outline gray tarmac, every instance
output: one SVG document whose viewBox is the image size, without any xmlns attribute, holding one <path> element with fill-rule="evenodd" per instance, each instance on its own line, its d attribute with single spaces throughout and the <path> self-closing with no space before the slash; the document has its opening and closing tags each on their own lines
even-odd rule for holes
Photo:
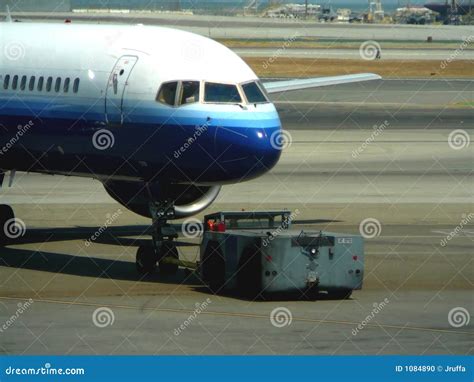
<svg viewBox="0 0 474 382">
<path fill-rule="evenodd" d="M 22 20 L 54 20 L 52 21 L 71 19 L 75 22 L 130 23 L 171 27 L 185 30 L 215 38 L 255 38 L 264 39 L 273 38 L 284 39 L 296 37 L 305 37 L 344 40 L 355 40 L 426 41 L 428 37 L 432 37 L 434 41 L 456 41 L 460 42 L 472 35 L 472 28 L 468 26 L 420 25 L 364 24 L 317 23 L 313 21 L 292 20 L 251 17 L 202 16 L 198 15 L 167 13 L 146 13 L 142 12 L 122 13 L 100 13 L 96 12 L 72 13 L 38 13 L 24 12 L 22 13 L 14 13 L 13 16 Z"/>
<path fill-rule="evenodd" d="M 357 60 L 361 59 L 361 54 L 358 48 L 351 49 L 349 48 L 344 49 L 336 48 L 285 48 L 235 48 L 234 50 L 240 57 L 270 57 L 275 56 L 279 57 L 294 58 L 327 59 L 353 59 Z M 455 49 L 388 49 L 381 46 L 381 59 L 386 60 L 446 60 L 450 57 L 450 61 L 461 60 L 474 60 L 474 50 L 460 50 L 454 55 Z"/>
<path fill-rule="evenodd" d="M 473 107 L 459 107 L 458 102 L 472 102 L 473 81 L 393 80 L 291 93 L 276 99 L 290 142 L 277 167 L 260 179 L 224 188 L 216 203 L 205 212 L 227 209 L 290 209 L 298 212 L 295 228 L 300 229 L 358 233 L 364 219 L 375 219 L 381 224 L 376 236 L 366 240 L 366 269 L 364 287 L 348 300 L 290 301 L 251 301 L 235 295 L 216 296 L 203 287 L 198 277 L 182 269 L 173 277 L 158 275 L 142 278 L 135 273 L 134 260 L 137 245 L 148 240 L 148 221 L 125 210 L 90 247 L 85 243 L 120 206 L 108 197 L 98 182 L 84 179 L 18 173 L 13 188 L 1 190 L 0 202 L 12 205 L 28 229 L 19 243 L 0 250 L 0 323 L 0 352 L 6 354 L 473 354 L 473 338 L 474 224 L 470 216 L 474 203 L 473 163 Z M 198 240 L 179 237 L 180 256 L 190 261 L 198 260 Z M 287 308 L 291 316 L 283 327 L 276 327 L 269 319 L 275 308 Z M 456 130 L 463 130 L 461 145 L 453 146 L 448 137 Z M 453 312 L 461 312 L 466 319 L 460 327 L 451 319 Z M 33 302 L 19 311 L 19 305 L 31 298 Z M 207 306 L 196 314 L 196 308 L 205 302 Z M 374 309 L 382 300 L 384 309 Z"/>
</svg>

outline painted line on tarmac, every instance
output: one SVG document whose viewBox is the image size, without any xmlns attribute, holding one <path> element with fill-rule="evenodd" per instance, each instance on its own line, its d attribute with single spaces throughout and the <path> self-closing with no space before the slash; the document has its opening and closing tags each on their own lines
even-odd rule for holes
<svg viewBox="0 0 474 382">
<path fill-rule="evenodd" d="M 104 304 L 70 301 L 47 299 L 31 299 L 36 303 L 41 303 L 63 305 L 100 308 L 98 307 L 106 307 L 112 309 L 116 309 L 148 311 L 153 311 L 165 313 L 194 314 L 194 310 L 143 307 L 128 305 Z M 414 331 L 438 333 L 451 334 L 467 334 L 472 335 L 473 333 L 469 331 L 442 329 L 427 328 L 421 327 L 396 325 L 382 324 L 369 324 L 364 326 L 375 329 L 377 328 Z M 262 319 L 269 320 L 269 315 L 245 313 L 228 312 L 218 311 L 202 311 L 201 315 L 228 317 Z M 314 319 L 294 317 L 291 319 L 296 322 L 306 323 L 335 325 L 358 326 L 360 322 L 340 320 Z M 21 298 L 11 297 L 0 297 L 0 300 L 9 301 L 25 301 Z"/>
</svg>

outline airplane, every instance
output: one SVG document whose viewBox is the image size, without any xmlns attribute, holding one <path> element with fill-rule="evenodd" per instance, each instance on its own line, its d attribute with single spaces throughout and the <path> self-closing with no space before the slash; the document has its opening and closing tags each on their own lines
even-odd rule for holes
<svg viewBox="0 0 474 382">
<path fill-rule="evenodd" d="M 212 204 L 223 186 L 250 180 L 266 174 L 278 163 L 283 146 L 282 127 L 278 113 L 268 95 L 282 92 L 324 86 L 381 79 L 377 74 L 366 73 L 331 77 L 267 82 L 263 83 L 246 63 L 230 49 L 211 39 L 184 31 L 161 27 L 138 25 L 106 25 L 63 23 L 12 22 L 0 22 L 0 154 L 1 184 L 6 173 L 24 172 L 92 178 L 101 182 L 109 195 L 126 208 L 152 220 L 152 245 L 139 246 L 136 257 L 136 268 L 142 274 L 152 273 L 159 267 L 160 272 L 171 274 L 177 271 L 177 265 L 162 260 L 179 257 L 174 239 L 178 236 L 167 222 L 196 215 Z M 15 216 L 10 205 L 0 205 L 0 228 Z M 0 230 L 0 243 L 7 243 L 4 230 Z"/>
<path fill-rule="evenodd" d="M 457 0 L 451 0 L 443 2 L 431 2 L 424 4 L 424 7 L 431 10 L 439 13 L 443 17 L 447 17 L 451 13 L 456 13 L 459 15 L 466 15 L 471 12 L 472 6 L 471 4 L 472 0 L 467 1 L 467 0 L 463 1 Z"/>
</svg>

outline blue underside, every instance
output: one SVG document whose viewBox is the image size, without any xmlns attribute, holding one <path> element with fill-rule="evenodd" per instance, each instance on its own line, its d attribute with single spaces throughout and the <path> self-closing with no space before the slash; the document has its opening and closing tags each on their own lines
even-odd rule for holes
<svg viewBox="0 0 474 382">
<path fill-rule="evenodd" d="M 65 103 L 65 99 L 5 99 L 0 97 L 0 144 L 4 148 L 0 153 L 0 167 L 4 169 L 14 168 L 25 171 L 43 171 L 55 173 L 80 174 L 92 174 L 117 177 L 122 176 L 144 179 L 166 178 L 172 181 L 209 184 L 242 181 L 259 176 L 271 169 L 279 159 L 281 151 L 271 145 L 270 138 L 280 130 L 280 123 L 277 113 L 262 106 L 263 111 L 241 112 L 239 106 L 235 106 L 235 112 L 205 109 L 200 105 L 192 105 L 177 109 L 157 106 L 154 102 L 138 102 L 125 108 L 123 124 L 120 124 L 120 116 L 111 106 L 107 121 L 104 109 L 104 101 L 80 98 Z M 94 135 L 105 128 L 114 143 L 106 144 L 106 148 L 95 145 Z M 34 123 L 19 138 L 19 126 L 26 126 L 30 121 Z"/>
</svg>

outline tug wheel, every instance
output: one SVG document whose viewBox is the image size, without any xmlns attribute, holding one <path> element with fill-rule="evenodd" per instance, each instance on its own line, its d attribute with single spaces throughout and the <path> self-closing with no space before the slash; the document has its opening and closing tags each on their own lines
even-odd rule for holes
<svg viewBox="0 0 474 382">
<path fill-rule="evenodd" d="M 143 275 L 147 274 L 151 274 L 155 272 L 157 265 L 156 255 L 153 247 L 149 246 L 140 246 L 137 251 L 136 258 L 136 266 L 138 273 Z"/>
</svg>

